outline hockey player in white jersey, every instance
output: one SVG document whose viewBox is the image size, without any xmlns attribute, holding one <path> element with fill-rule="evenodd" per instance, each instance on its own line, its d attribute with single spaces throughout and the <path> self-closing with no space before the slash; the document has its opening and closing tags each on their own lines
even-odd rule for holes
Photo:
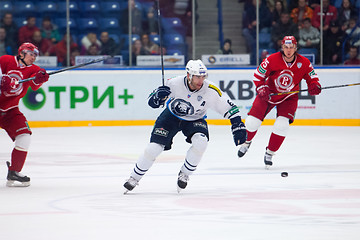
<svg viewBox="0 0 360 240">
<path fill-rule="evenodd" d="M 151 134 L 150 142 L 143 153 L 139 158 L 129 178 L 124 184 L 125 192 L 131 191 L 150 168 L 162 151 L 171 149 L 172 141 L 175 135 L 180 131 L 187 137 L 186 141 L 191 144 L 179 173 L 177 182 L 178 192 L 186 188 L 189 177 L 196 169 L 206 149 L 209 138 L 207 122 L 205 121 L 207 109 L 211 108 L 226 118 L 230 119 L 232 132 L 234 140 L 236 146 L 245 142 L 247 135 L 244 123 L 243 123 L 237 106 L 216 86 L 211 81 L 207 80 L 207 69 L 201 60 L 190 60 L 186 66 L 187 75 L 171 78 L 165 81 L 165 85 L 158 88 L 149 96 L 148 104 L 153 108 L 158 108 L 166 103 L 166 107 L 157 119 Z"/>
</svg>

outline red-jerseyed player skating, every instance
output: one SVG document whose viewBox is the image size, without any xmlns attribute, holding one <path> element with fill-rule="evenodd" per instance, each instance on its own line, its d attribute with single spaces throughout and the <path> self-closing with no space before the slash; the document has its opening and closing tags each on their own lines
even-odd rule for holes
<svg viewBox="0 0 360 240">
<path fill-rule="evenodd" d="M 242 158 L 249 148 L 253 139 L 267 114 L 276 106 L 277 115 L 271 135 L 265 152 L 264 161 L 267 170 L 272 164 L 272 157 L 282 144 L 287 134 L 290 124 L 294 121 L 295 113 L 297 109 L 298 101 L 298 93 L 279 95 L 270 95 L 276 93 L 280 93 L 299 90 L 299 84 L 304 78 L 308 86 L 308 91 L 310 95 L 318 95 L 321 91 L 321 86 L 318 77 L 315 72 L 312 65 L 308 59 L 297 53 L 297 42 L 294 36 L 285 36 L 282 41 L 282 47 L 281 51 L 273 54 L 268 57 L 259 65 L 254 74 L 253 80 L 256 86 L 257 95 L 249 112 L 246 121 L 247 136 L 247 141 L 241 145 L 237 155 Z"/>
<path fill-rule="evenodd" d="M 21 98 L 25 96 L 29 87 L 31 87 L 34 91 L 39 89 L 44 82 L 48 81 L 49 76 L 46 71 L 38 66 L 33 64 L 39 53 L 37 47 L 30 43 L 23 43 L 18 50 L 18 55 L 16 56 L 5 55 L 0 57 L 1 80 L 0 91 L 0 127 L 4 129 L 13 141 L 14 141 L 15 145 L 11 155 L 11 163 L 7 162 L 8 167 L 7 186 L 30 186 L 30 178 L 20 173 L 25 162 L 30 143 L 30 136 L 32 133 L 28 125 L 25 117 L 20 111 L 18 105 Z M 20 80 L 35 76 L 34 80 L 22 83 L 19 83 Z"/>
</svg>

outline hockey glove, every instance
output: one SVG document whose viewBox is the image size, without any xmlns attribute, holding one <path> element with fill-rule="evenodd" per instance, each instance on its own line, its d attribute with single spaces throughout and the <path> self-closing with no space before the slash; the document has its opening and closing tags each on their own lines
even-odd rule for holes
<svg viewBox="0 0 360 240">
<path fill-rule="evenodd" d="M 262 85 L 260 86 L 256 89 L 256 90 L 259 96 L 262 100 L 266 101 L 270 100 L 270 90 L 268 85 Z"/>
<path fill-rule="evenodd" d="M 308 91 L 310 95 L 319 95 L 321 92 L 321 86 L 319 82 L 317 81 L 313 81 L 315 82 L 311 82 L 308 86 Z"/>
<path fill-rule="evenodd" d="M 164 105 L 164 104 L 168 97 L 171 93 L 170 88 L 167 86 L 160 86 L 150 94 L 148 104 L 153 108 L 157 108 Z"/>
<path fill-rule="evenodd" d="M 241 120 L 241 117 L 238 116 L 231 119 L 230 120 L 232 125 L 231 128 L 233 136 L 234 141 L 236 146 L 243 144 L 246 140 L 247 138 L 247 133 L 246 128 L 244 124 Z"/>
<path fill-rule="evenodd" d="M 15 89 L 19 86 L 19 82 L 16 78 L 12 78 L 8 75 L 3 75 L 1 79 L 1 90 L 4 92 L 9 92 L 14 89 Z"/>
<path fill-rule="evenodd" d="M 38 84 L 42 84 L 48 81 L 49 77 L 48 73 L 46 73 L 45 69 L 40 69 L 35 76 L 34 83 L 38 85 Z"/>
</svg>

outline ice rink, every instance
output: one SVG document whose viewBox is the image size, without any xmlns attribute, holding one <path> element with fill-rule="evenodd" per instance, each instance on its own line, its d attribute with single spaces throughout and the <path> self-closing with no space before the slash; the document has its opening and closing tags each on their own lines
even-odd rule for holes
<svg viewBox="0 0 360 240">
<path fill-rule="evenodd" d="M 181 133 L 176 136 L 172 150 L 163 153 L 133 191 L 125 195 L 122 185 L 128 177 L 139 155 L 148 143 L 152 126 L 55 128 L 33 128 L 32 142 L 23 173 L 31 177 L 31 186 L 27 188 L 9 188 L 5 187 L 7 170 L 5 162 L 9 159 L 13 144 L 4 131 L 0 129 L 0 239 L 49 240 L 157 239 L 213 240 L 218 239 L 254 240 L 360 240 L 360 127 L 317 127 L 291 126 L 287 139 L 274 158 L 274 166 L 269 170 L 264 169 L 263 156 L 272 126 L 263 126 L 259 131 L 247 155 L 241 159 L 237 159 L 237 149 L 233 143 L 230 126 L 209 125 L 210 137 L 208 148 L 196 172 L 191 177 L 187 188 L 178 195 L 176 188 L 177 175 L 189 146 Z M 284 170 L 290 175 L 285 179 L 279 175 Z"/>
</svg>

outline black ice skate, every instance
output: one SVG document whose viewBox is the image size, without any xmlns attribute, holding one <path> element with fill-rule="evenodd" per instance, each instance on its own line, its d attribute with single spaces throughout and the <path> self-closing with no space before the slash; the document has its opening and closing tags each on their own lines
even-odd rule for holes
<svg viewBox="0 0 360 240">
<path fill-rule="evenodd" d="M 123 187 L 124 185 L 125 190 L 124 194 L 126 194 L 128 192 L 133 190 L 138 183 L 139 181 L 132 177 L 131 177 L 124 183 Z"/>
<path fill-rule="evenodd" d="M 239 158 L 243 157 L 248 150 L 252 142 L 251 141 L 247 141 L 241 145 L 238 151 L 238 156 Z"/>
<path fill-rule="evenodd" d="M 179 194 L 181 190 L 186 188 L 188 180 L 189 180 L 189 176 L 184 173 L 181 170 L 178 175 L 178 179 L 177 183 L 178 187 L 177 190 Z"/>
<path fill-rule="evenodd" d="M 30 186 L 30 178 L 16 171 L 12 171 L 8 170 L 7 181 L 6 186 L 9 187 L 26 187 Z M 10 162 L 7 162 L 8 169 L 10 166 Z"/>
</svg>

